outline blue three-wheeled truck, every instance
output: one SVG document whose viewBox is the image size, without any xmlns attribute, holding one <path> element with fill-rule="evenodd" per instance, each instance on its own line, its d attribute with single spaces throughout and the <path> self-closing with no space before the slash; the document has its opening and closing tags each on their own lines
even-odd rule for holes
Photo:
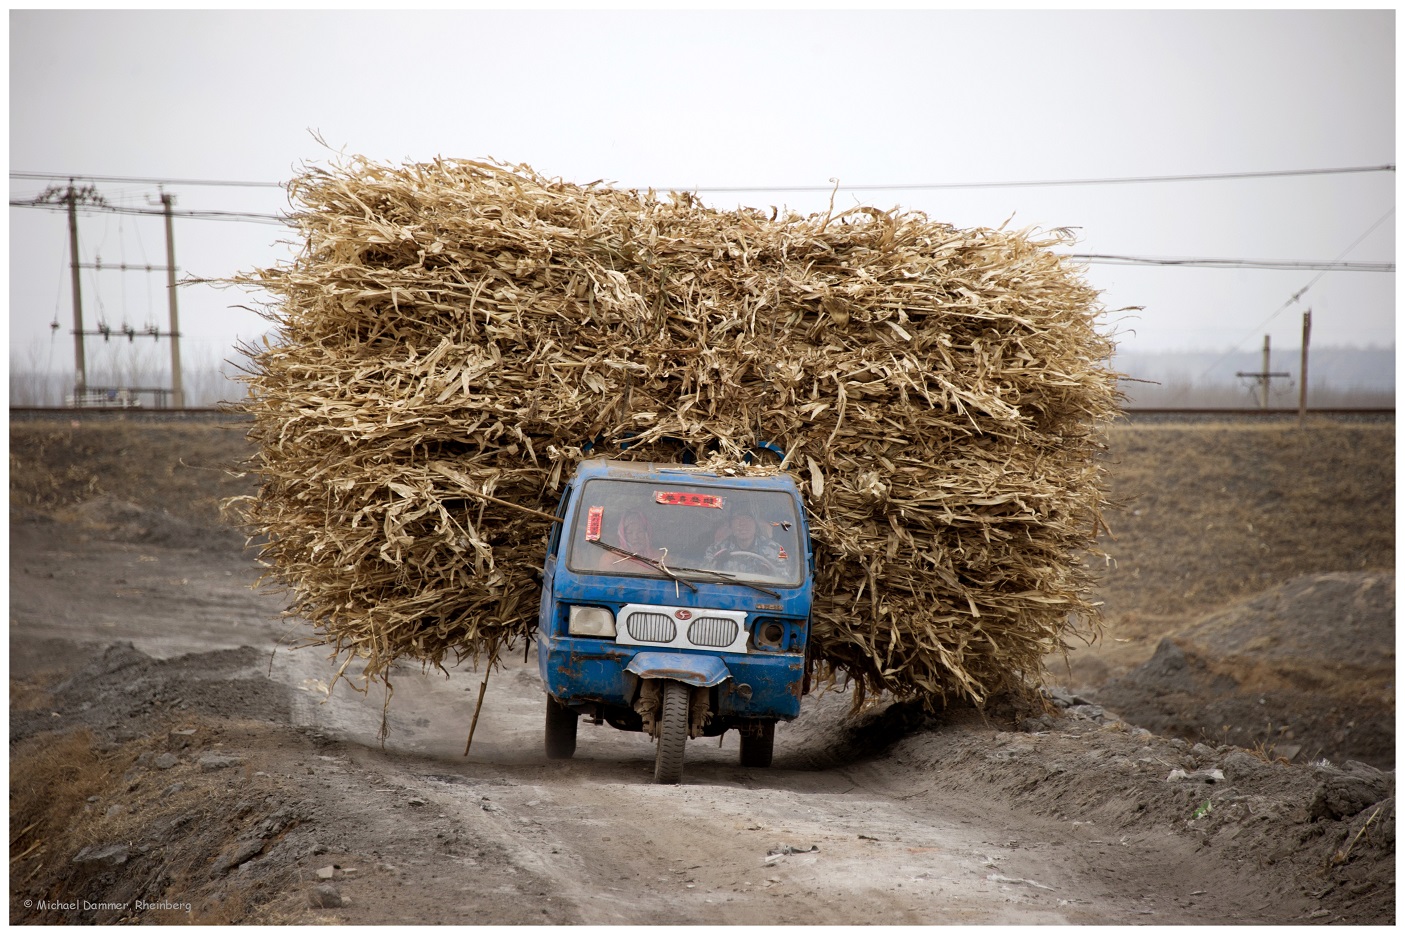
<svg viewBox="0 0 1405 935">
<path fill-rule="evenodd" d="M 657 740 L 655 782 L 676 784 L 682 777 L 686 739 L 739 730 L 741 765 L 763 767 L 771 764 L 776 721 L 797 717 L 805 678 L 814 566 L 803 506 L 795 483 L 788 475 L 728 476 L 681 465 L 598 460 L 581 462 L 562 495 L 546 552 L 537 638 L 540 668 L 546 694 L 545 744 L 548 758 L 563 759 L 574 755 L 579 717 L 627 731 L 644 731 Z"/>
</svg>

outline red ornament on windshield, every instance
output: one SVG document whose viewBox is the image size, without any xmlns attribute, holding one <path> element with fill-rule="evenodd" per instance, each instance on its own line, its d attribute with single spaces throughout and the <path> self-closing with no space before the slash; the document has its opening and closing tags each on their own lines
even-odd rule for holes
<svg viewBox="0 0 1405 935">
<path fill-rule="evenodd" d="M 724 505 L 724 498 L 714 495 L 690 492 L 668 491 L 655 491 L 654 498 L 656 503 L 664 505 L 675 505 L 721 509 Z"/>
</svg>

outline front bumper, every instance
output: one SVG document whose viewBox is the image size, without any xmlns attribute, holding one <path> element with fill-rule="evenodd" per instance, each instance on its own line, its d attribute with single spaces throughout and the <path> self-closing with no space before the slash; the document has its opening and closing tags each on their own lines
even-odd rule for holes
<svg viewBox="0 0 1405 935">
<path fill-rule="evenodd" d="M 568 706 L 589 703 L 630 708 L 638 694 L 640 671 L 646 677 L 669 677 L 671 668 L 676 670 L 675 678 L 695 684 L 713 684 L 713 714 L 723 717 L 793 719 L 799 712 L 804 672 L 804 655 L 796 653 L 715 653 L 670 649 L 665 655 L 656 647 L 621 645 L 602 639 L 555 637 L 544 639 L 539 647 L 541 670 L 547 693 Z M 727 672 L 718 682 L 712 677 L 697 681 L 686 677 L 689 671 L 700 673 L 715 669 L 718 660 Z M 637 656 L 647 657 L 634 664 Z M 653 658 L 667 655 L 671 660 Z"/>
</svg>

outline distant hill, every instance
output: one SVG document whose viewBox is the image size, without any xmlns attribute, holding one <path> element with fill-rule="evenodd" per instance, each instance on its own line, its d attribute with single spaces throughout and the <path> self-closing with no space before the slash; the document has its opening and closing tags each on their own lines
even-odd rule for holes
<svg viewBox="0 0 1405 935">
<path fill-rule="evenodd" d="M 1262 367 L 1262 351 L 1252 350 L 1229 353 L 1183 351 L 1165 352 L 1121 352 L 1114 357 L 1113 368 L 1128 377 L 1120 383 L 1130 406 L 1232 406 L 1256 404 L 1257 382 L 1235 376 L 1239 372 L 1259 372 Z M 1395 348 L 1313 347 L 1310 352 L 1308 371 L 1308 406 L 1393 406 L 1395 389 Z M 1286 347 L 1272 350 L 1270 372 L 1286 372 L 1291 376 L 1271 380 L 1271 405 L 1290 407 L 1297 405 L 1300 383 L 1300 347 Z"/>
</svg>

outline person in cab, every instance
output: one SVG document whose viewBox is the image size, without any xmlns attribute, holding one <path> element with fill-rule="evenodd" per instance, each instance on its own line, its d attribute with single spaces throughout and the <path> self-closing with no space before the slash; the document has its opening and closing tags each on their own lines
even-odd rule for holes
<svg viewBox="0 0 1405 935">
<path fill-rule="evenodd" d="M 704 555 L 703 567 L 740 574 L 781 575 L 785 570 L 788 557 L 784 549 L 771 538 L 763 534 L 761 524 L 750 510 L 743 506 L 734 508 L 724 529 L 726 534 L 707 549 Z"/>
</svg>

